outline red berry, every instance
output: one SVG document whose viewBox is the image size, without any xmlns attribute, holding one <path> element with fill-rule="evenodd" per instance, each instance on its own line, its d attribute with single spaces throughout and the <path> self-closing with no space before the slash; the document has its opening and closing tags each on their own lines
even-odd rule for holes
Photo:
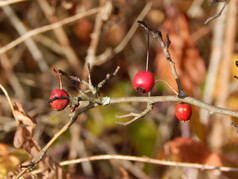
<svg viewBox="0 0 238 179">
<path fill-rule="evenodd" d="M 68 104 L 69 102 L 69 98 L 68 100 L 69 96 L 68 94 L 65 90 L 61 89 L 56 89 L 51 92 L 50 100 L 50 104 L 53 109 L 59 111 L 63 110 Z M 67 99 L 56 99 L 54 100 L 55 97 L 60 97 L 64 98 L 64 97 Z"/>
<path fill-rule="evenodd" d="M 133 85 L 134 89 L 140 93 L 147 93 L 151 91 L 154 85 L 154 77 L 152 73 L 148 71 L 140 71 L 142 72 L 138 72 L 134 77 L 133 81 Z"/>
<path fill-rule="evenodd" d="M 185 103 L 181 103 L 177 105 L 175 110 L 175 114 L 177 118 L 181 121 L 185 121 L 184 122 L 189 120 L 192 113 L 192 109 L 190 104 Z"/>
</svg>

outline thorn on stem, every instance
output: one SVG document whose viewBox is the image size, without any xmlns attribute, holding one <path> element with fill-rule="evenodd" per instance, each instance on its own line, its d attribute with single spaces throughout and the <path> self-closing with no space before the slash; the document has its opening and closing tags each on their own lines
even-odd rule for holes
<svg viewBox="0 0 238 179">
<path fill-rule="evenodd" d="M 166 34 L 167 42 L 166 46 L 168 49 L 171 43 L 170 39 L 169 38 L 168 31 Z M 162 35 L 161 34 L 161 36 L 162 36 Z"/>
</svg>

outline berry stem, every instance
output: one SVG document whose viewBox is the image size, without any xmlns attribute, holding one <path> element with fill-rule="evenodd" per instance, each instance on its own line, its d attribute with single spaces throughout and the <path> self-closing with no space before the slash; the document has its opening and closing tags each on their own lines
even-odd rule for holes
<svg viewBox="0 0 238 179">
<path fill-rule="evenodd" d="M 55 67 L 53 67 L 52 70 L 57 73 L 59 79 L 60 89 L 63 89 L 62 80 L 61 74 L 60 74 L 58 69 Z"/>
<path fill-rule="evenodd" d="M 148 71 L 149 55 L 149 30 L 147 30 L 147 52 L 146 65 L 146 71 Z"/>
<path fill-rule="evenodd" d="M 160 79 L 159 79 L 155 81 L 155 83 L 160 82 L 162 82 L 169 86 L 173 92 L 177 95 L 178 95 L 178 93 L 167 81 Z"/>
</svg>

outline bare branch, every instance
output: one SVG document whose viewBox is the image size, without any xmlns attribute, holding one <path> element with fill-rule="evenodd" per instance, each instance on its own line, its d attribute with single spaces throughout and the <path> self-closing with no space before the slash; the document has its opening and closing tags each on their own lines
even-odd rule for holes
<svg viewBox="0 0 238 179">
<path fill-rule="evenodd" d="M 188 96 L 189 97 L 184 98 L 180 98 L 177 96 L 153 96 L 151 97 L 128 97 L 114 98 L 110 98 L 110 104 L 122 103 L 135 102 L 151 103 L 168 102 L 176 101 L 188 103 L 205 109 L 212 115 L 216 114 L 220 114 L 229 116 L 234 117 L 238 117 L 238 111 L 231 110 L 224 108 L 217 107 L 210 104 L 196 99 Z"/>
</svg>

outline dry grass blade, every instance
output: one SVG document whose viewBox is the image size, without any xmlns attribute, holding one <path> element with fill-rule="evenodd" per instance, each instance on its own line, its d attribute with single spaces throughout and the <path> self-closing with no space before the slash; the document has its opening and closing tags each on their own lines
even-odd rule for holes
<svg viewBox="0 0 238 179">
<path fill-rule="evenodd" d="M 4 94 L 6 97 L 8 101 L 11 108 L 12 113 L 14 114 L 14 109 L 13 104 L 9 95 L 7 91 L 1 83 L 0 82 L 0 86 L 1 90 L 5 93 Z"/>
<path fill-rule="evenodd" d="M 216 170 L 226 172 L 230 172 L 235 171 L 233 172 L 238 172 L 238 168 L 226 167 L 220 167 L 208 165 L 199 164 L 191 163 L 179 162 L 169 161 L 154 159 L 146 157 L 140 157 L 125 155 L 97 155 L 95 156 L 94 156 L 83 158 L 72 160 L 71 160 L 60 162 L 61 167 L 62 166 L 74 164 L 78 164 L 84 162 L 102 160 L 112 160 L 110 159 L 119 160 L 123 160 L 139 162 L 148 163 L 152 164 L 168 166 L 183 167 L 194 168 L 202 170 Z M 39 170 L 35 170 L 30 173 L 35 174 L 39 172 Z"/>
<path fill-rule="evenodd" d="M 0 7 L 12 4 L 22 2 L 27 0 L 6 0 L 4 1 L 0 1 Z"/>
<path fill-rule="evenodd" d="M 38 65 L 40 69 L 42 72 L 46 72 L 48 70 L 48 66 L 43 57 L 43 55 L 39 49 L 38 48 L 36 44 L 33 40 L 29 38 L 29 39 L 26 40 L 25 43 L 31 54 Z M 21 36 L 22 36 L 27 33 L 27 30 L 22 21 L 18 18 L 16 14 L 10 6 L 6 5 L 7 6 L 3 6 L 2 8 L 4 12 L 7 16 L 14 27 Z"/>
<path fill-rule="evenodd" d="M 30 31 L 13 41 L 6 45 L 1 48 L 0 49 L 0 54 L 4 53 L 13 48 L 21 43 L 22 43 L 26 40 L 32 37 L 41 33 L 45 32 L 58 28 L 62 26 L 76 21 L 87 16 L 89 16 L 95 14 L 98 10 L 98 8 L 94 8 L 94 9 L 89 10 L 75 15 L 57 22 L 49 25 L 43 26 L 41 27 Z"/>
</svg>

